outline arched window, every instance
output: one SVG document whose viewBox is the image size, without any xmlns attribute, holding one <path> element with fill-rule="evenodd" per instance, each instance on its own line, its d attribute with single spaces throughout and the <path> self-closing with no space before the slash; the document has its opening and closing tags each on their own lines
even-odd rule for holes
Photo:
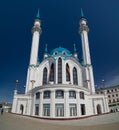
<svg viewBox="0 0 119 130">
<path fill-rule="evenodd" d="M 43 71 L 43 85 L 46 84 L 47 84 L 47 68 L 45 67 Z"/>
<path fill-rule="evenodd" d="M 44 91 L 44 96 L 43 94 L 44 99 L 49 98 L 50 98 L 50 93 L 52 93 L 48 90 L 46 91 Z"/>
<path fill-rule="evenodd" d="M 58 83 L 62 83 L 62 59 L 60 57 L 58 60 Z"/>
<path fill-rule="evenodd" d="M 36 95 L 36 99 L 39 99 L 40 97 L 40 92 L 37 92 Z"/>
<path fill-rule="evenodd" d="M 85 97 L 84 96 L 84 92 L 80 91 L 82 92 L 79 92 L 80 96 L 80 99 L 84 99 Z"/>
<path fill-rule="evenodd" d="M 23 114 L 24 108 L 23 104 L 21 104 L 20 107 L 21 114 Z"/>
<path fill-rule="evenodd" d="M 49 81 L 54 81 L 54 64 L 52 63 L 50 70 L 50 74 Z"/>
<path fill-rule="evenodd" d="M 57 98 L 64 98 L 64 91 L 60 90 L 57 90 L 55 96 Z"/>
<path fill-rule="evenodd" d="M 66 81 L 70 81 L 70 69 L 68 64 L 66 64 Z"/>
<path fill-rule="evenodd" d="M 97 106 L 97 114 L 101 114 L 102 113 L 101 109 L 101 105 L 99 103 Z"/>
<path fill-rule="evenodd" d="M 69 91 L 69 98 L 74 98 L 75 100 L 76 96 L 76 92 L 74 91 Z"/>
<path fill-rule="evenodd" d="M 73 71 L 73 84 L 78 85 L 78 79 L 77 74 L 77 70 L 74 66 Z"/>
</svg>

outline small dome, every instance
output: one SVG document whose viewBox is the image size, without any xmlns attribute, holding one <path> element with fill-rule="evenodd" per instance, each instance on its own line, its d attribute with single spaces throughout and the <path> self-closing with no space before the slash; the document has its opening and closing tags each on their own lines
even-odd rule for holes
<svg viewBox="0 0 119 130">
<path fill-rule="evenodd" d="M 64 48 L 60 47 L 58 48 L 53 49 L 50 53 L 50 55 L 60 55 L 58 54 L 67 55 L 71 55 L 71 52 L 68 50 Z"/>
</svg>

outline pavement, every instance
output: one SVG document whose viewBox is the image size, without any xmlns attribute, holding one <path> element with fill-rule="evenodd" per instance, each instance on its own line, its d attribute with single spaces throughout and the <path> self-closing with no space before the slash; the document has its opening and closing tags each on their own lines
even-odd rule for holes
<svg viewBox="0 0 119 130">
<path fill-rule="evenodd" d="M 119 112 L 115 113 L 112 113 L 104 115 L 96 116 L 88 118 L 81 119 L 75 120 L 56 120 L 48 120 L 38 119 L 30 117 L 29 117 L 18 115 L 7 113 L 2 114 L 4 115 L 0 115 L 0 130 L 119 130 Z"/>
</svg>

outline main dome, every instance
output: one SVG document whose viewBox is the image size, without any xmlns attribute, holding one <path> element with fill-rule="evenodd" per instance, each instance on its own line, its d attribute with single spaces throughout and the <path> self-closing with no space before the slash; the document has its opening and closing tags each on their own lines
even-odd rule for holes
<svg viewBox="0 0 119 130">
<path fill-rule="evenodd" d="M 71 52 L 68 50 L 64 48 L 60 47 L 53 49 L 50 53 L 50 55 L 56 55 L 60 54 L 67 55 L 71 55 Z"/>
</svg>

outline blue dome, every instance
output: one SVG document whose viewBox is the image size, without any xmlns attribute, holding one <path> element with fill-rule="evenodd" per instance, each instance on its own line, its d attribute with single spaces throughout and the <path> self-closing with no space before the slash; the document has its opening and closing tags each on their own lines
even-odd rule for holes
<svg viewBox="0 0 119 130">
<path fill-rule="evenodd" d="M 51 55 L 63 54 L 70 55 L 72 53 L 70 51 L 64 48 L 60 47 L 58 48 L 56 48 L 51 51 L 50 54 Z"/>
</svg>

